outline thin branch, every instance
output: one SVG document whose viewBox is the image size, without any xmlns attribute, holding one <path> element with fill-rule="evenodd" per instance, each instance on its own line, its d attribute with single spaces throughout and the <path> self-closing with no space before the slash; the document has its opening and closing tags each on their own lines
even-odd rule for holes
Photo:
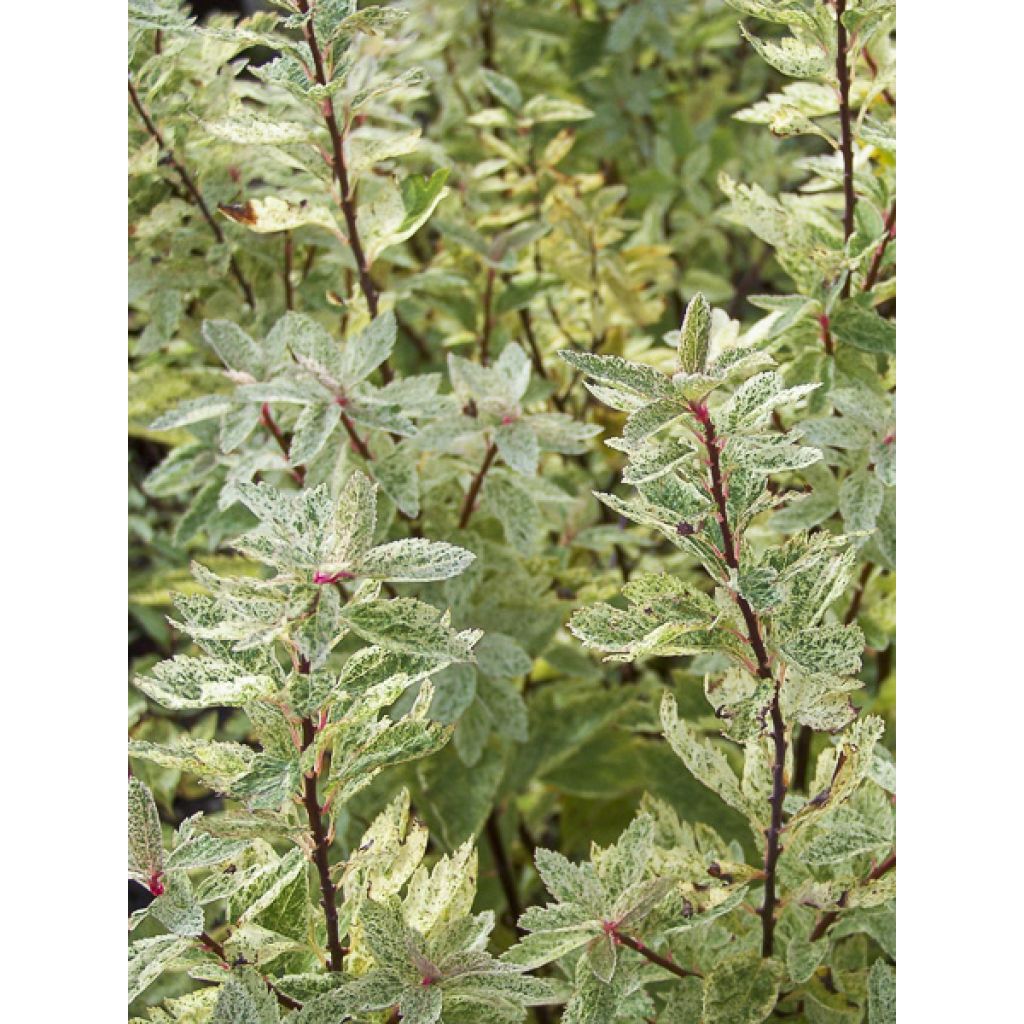
<svg viewBox="0 0 1024 1024">
<path fill-rule="evenodd" d="M 340 940 L 336 889 L 330 875 L 329 850 L 330 842 L 323 818 L 317 790 L 318 775 L 314 769 L 303 778 L 303 801 L 313 842 L 313 859 L 317 870 L 321 892 L 321 902 L 325 917 L 329 955 L 328 970 L 335 972 L 342 971 L 344 952 Z M 305 717 L 302 721 L 302 751 L 306 751 L 316 740 L 316 728 L 311 718 Z M 309 673 L 309 663 L 303 659 L 300 663 L 300 670 L 304 675 Z"/>
<path fill-rule="evenodd" d="M 844 618 L 844 625 L 850 625 L 855 621 L 859 613 L 863 600 L 866 587 L 873 567 L 872 563 L 868 562 L 862 568 L 858 582 L 857 588 L 854 593 L 851 603 Z"/>
<path fill-rule="evenodd" d="M 895 238 L 896 214 L 896 204 L 894 200 L 885 222 L 885 235 L 876 248 L 869 270 L 862 285 L 862 290 L 866 292 L 871 290 L 877 281 L 884 255 L 889 243 Z"/>
<path fill-rule="evenodd" d="M 655 952 L 640 941 L 616 930 L 612 930 L 611 933 L 617 942 L 625 945 L 659 966 L 681 978 L 696 977 L 704 977 L 701 972 L 682 967 L 674 961 Z"/>
<path fill-rule="evenodd" d="M 483 461 L 468 490 L 462 507 L 458 525 L 460 529 L 464 529 L 468 524 L 472 516 L 479 493 L 487 473 L 497 453 L 497 446 L 492 442 L 488 447 Z"/>
<path fill-rule="evenodd" d="M 192 177 L 167 144 L 141 99 L 132 81 L 128 79 L 128 89 L 130 100 L 148 132 L 163 152 L 167 161 L 177 174 L 188 195 L 197 207 L 219 244 L 226 244 L 226 238 L 221 227 L 210 210 Z M 255 301 L 252 287 L 242 272 L 233 254 L 229 262 L 230 269 L 241 289 L 246 301 L 255 310 Z"/>
<path fill-rule="evenodd" d="M 777 863 L 782 850 L 781 841 L 783 805 L 787 789 L 784 771 L 787 748 L 785 727 L 780 704 L 780 683 L 774 676 L 758 618 L 747 600 L 739 593 L 733 594 L 746 626 L 750 645 L 755 655 L 758 676 L 773 683 L 773 695 L 770 707 L 774 753 L 773 757 L 770 825 L 767 830 L 764 860 L 765 888 L 764 902 L 760 914 L 762 921 L 762 955 L 768 957 L 773 954 L 775 920 Z M 720 460 L 721 443 L 706 405 L 693 402 L 691 409 L 703 429 L 703 442 L 707 452 L 711 481 L 711 488 L 723 541 L 723 556 L 730 569 L 738 571 L 739 565 L 736 542 L 729 524 L 727 502 Z"/>
<path fill-rule="evenodd" d="M 331 165 L 339 190 L 339 199 L 347 228 L 350 247 L 355 261 L 361 289 L 365 297 L 371 318 L 378 316 L 379 296 L 372 278 L 357 225 L 357 210 L 345 160 L 343 135 L 339 128 L 332 97 L 328 97 L 322 101 L 321 112 L 331 140 Z M 312 16 L 308 16 L 302 29 L 313 59 L 315 80 L 320 85 L 325 87 L 330 83 L 323 54 L 316 36 Z M 298 11 L 306 16 L 310 14 L 310 0 L 297 0 Z M 387 360 L 380 365 L 385 382 L 391 381 L 393 375 Z"/>
<path fill-rule="evenodd" d="M 820 939 L 837 920 L 840 914 L 839 909 L 824 914 L 819 920 L 810 934 L 808 942 L 812 943 Z M 893 852 L 875 867 L 868 875 L 866 879 L 867 882 L 876 881 L 896 866 L 896 853 L 894 849 Z M 841 907 L 845 903 L 846 894 L 844 893 L 839 902 Z"/>
<path fill-rule="evenodd" d="M 288 442 L 279 426 L 273 418 L 269 403 L 263 403 L 260 415 L 260 421 L 263 427 L 269 431 L 277 443 L 283 454 L 287 463 L 290 459 Z M 301 487 L 305 477 L 304 467 L 289 465 L 289 473 Z"/>
<path fill-rule="evenodd" d="M 843 20 L 846 9 L 846 0 L 836 0 L 837 44 L 836 70 L 839 92 L 839 108 L 841 135 L 840 139 L 843 169 L 844 210 L 843 221 L 844 241 L 849 239 L 854 232 L 854 215 L 856 200 L 854 185 L 853 152 L 850 101 L 849 47 L 846 27 Z M 851 279 L 848 275 L 843 288 L 843 297 L 849 297 Z"/>
<path fill-rule="evenodd" d="M 485 833 L 504 894 L 513 925 L 517 932 L 520 931 L 518 922 L 522 912 L 514 874 L 503 843 L 497 810 L 495 807 L 487 817 L 485 827 Z"/>
<path fill-rule="evenodd" d="M 373 456 L 367 444 L 359 435 L 351 419 L 342 407 L 340 416 L 342 425 L 349 437 L 353 448 L 365 461 L 373 461 Z"/>
<path fill-rule="evenodd" d="M 493 267 L 488 267 L 483 300 L 484 312 L 484 320 L 479 345 L 479 352 L 481 365 L 488 365 L 490 355 L 489 350 L 490 340 L 493 328 L 493 297 L 495 274 Z"/>
<path fill-rule="evenodd" d="M 295 305 L 294 291 L 291 279 L 293 256 L 293 240 L 291 231 L 287 229 L 284 233 L 283 254 L 283 278 L 286 310 L 290 311 L 294 309 Z"/>
</svg>

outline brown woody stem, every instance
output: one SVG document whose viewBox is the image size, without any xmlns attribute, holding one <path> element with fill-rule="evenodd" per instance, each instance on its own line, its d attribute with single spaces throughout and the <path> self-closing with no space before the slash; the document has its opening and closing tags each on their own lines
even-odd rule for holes
<svg viewBox="0 0 1024 1024">
<path fill-rule="evenodd" d="M 843 226 L 844 240 L 848 240 L 854 232 L 854 214 L 856 202 L 854 183 L 853 153 L 850 96 L 849 46 L 847 32 L 843 19 L 846 9 L 846 0 L 836 0 L 837 43 L 836 72 L 839 92 L 840 146 L 842 155 L 844 204 Z M 851 279 L 848 275 L 843 288 L 843 297 L 849 297 Z"/>
<path fill-rule="evenodd" d="M 317 789 L 318 774 L 313 770 L 303 778 L 303 801 L 313 842 L 313 860 L 317 870 L 321 892 L 321 902 L 325 917 L 329 955 L 328 969 L 333 972 L 342 971 L 344 952 L 340 940 L 336 889 L 330 875 L 330 866 L 328 853 L 330 844 L 319 801 Z M 302 749 L 305 750 L 313 744 L 316 738 L 316 728 L 311 718 L 303 717 L 302 722 Z M 309 664 L 303 658 L 299 670 L 308 675 Z"/>
</svg>

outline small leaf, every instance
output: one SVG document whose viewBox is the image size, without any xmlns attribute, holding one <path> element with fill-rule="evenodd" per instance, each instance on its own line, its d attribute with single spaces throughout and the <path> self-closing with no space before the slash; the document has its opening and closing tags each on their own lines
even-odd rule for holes
<svg viewBox="0 0 1024 1024">
<path fill-rule="evenodd" d="M 679 335 L 678 357 L 681 370 L 688 374 L 699 374 L 705 371 L 710 342 L 711 326 L 711 307 L 704 295 L 698 291 L 688 303 Z"/>
</svg>

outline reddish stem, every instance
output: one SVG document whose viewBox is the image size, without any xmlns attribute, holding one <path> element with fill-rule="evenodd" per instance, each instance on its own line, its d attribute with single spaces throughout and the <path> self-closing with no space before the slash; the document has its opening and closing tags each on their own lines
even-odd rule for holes
<svg viewBox="0 0 1024 1024">
<path fill-rule="evenodd" d="M 766 957 L 773 955 L 775 918 L 777 862 L 782 850 L 781 841 L 783 806 L 787 788 L 784 773 L 787 746 L 785 728 L 780 705 L 780 684 L 775 680 L 759 620 L 746 598 L 734 592 L 734 598 L 746 625 L 750 645 L 755 655 L 758 676 L 773 683 L 774 689 L 770 709 L 774 755 L 772 770 L 771 812 L 764 857 L 765 893 L 762 911 L 762 954 Z M 734 538 L 728 520 L 728 511 L 720 460 L 721 441 L 717 436 L 714 424 L 706 406 L 701 403 L 693 403 L 690 408 L 703 429 L 703 443 L 706 448 L 711 479 L 711 490 L 723 539 L 723 555 L 728 566 L 735 571 L 740 570 Z"/>
<path fill-rule="evenodd" d="M 862 286 L 864 292 L 870 291 L 877 281 L 881 268 L 883 258 L 888 245 L 895 237 L 896 213 L 896 205 L 894 201 L 885 221 L 885 235 L 876 248 L 869 269 Z"/>
<path fill-rule="evenodd" d="M 479 493 L 487 473 L 497 453 L 497 446 L 492 442 L 488 447 L 483 461 L 480 468 L 474 478 L 464 500 L 458 525 L 460 529 L 464 529 L 468 524 L 472 516 Z"/>
<path fill-rule="evenodd" d="M 839 108 L 841 135 L 840 140 L 843 168 L 844 211 L 843 220 L 844 242 L 854 234 L 854 214 L 856 202 L 854 187 L 854 176 L 851 113 L 850 102 L 850 73 L 848 55 L 849 46 L 847 32 L 843 19 L 846 9 L 846 0 L 836 0 L 837 44 L 836 71 L 839 94 Z M 849 296 L 851 280 L 848 275 L 842 293 L 844 298 Z"/>
<path fill-rule="evenodd" d="M 672 960 L 655 952 L 638 940 L 615 929 L 610 930 L 616 941 L 632 949 L 650 961 L 669 971 L 680 978 L 697 977 L 703 977 L 701 972 L 684 968 L 679 965 Z"/>
<path fill-rule="evenodd" d="M 347 229 L 349 242 L 356 265 L 360 286 L 366 300 L 370 316 L 375 319 L 378 314 L 379 298 L 376 287 L 372 279 L 357 225 L 357 210 L 345 160 L 343 136 L 339 128 L 332 97 L 322 101 L 321 112 L 330 137 L 332 154 L 331 165 L 339 190 L 339 199 Z M 324 56 L 316 36 L 312 17 L 308 17 L 302 29 L 313 59 L 315 81 L 326 88 L 329 82 Z M 387 360 L 380 365 L 385 382 L 390 381 L 394 375 Z M 298 11 L 306 16 L 310 13 L 309 0 L 297 0 Z"/>
</svg>

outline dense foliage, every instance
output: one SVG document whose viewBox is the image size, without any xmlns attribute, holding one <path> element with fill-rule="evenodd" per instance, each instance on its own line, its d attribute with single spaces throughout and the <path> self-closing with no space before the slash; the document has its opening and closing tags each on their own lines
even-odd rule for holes
<svg viewBox="0 0 1024 1024">
<path fill-rule="evenodd" d="M 895 7 L 891 0 L 576 0 L 561 2 L 420 0 L 362 8 L 353 0 L 276 0 L 269 13 L 197 22 L 176 0 L 130 0 L 129 99 L 130 341 L 129 1015 L 161 1024 L 414 1024 L 492 1022 L 751 1024 L 771 1018 L 825 1024 L 895 1021 L 894 614 Z"/>
</svg>

